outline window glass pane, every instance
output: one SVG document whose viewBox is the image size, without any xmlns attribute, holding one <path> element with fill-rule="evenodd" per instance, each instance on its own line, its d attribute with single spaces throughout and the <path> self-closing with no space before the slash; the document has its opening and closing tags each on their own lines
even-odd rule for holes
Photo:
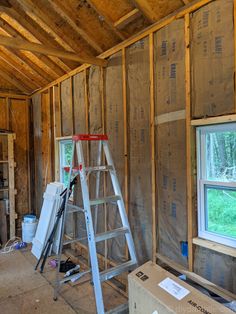
<svg viewBox="0 0 236 314">
<path fill-rule="evenodd" d="M 236 131 L 226 131 L 228 132 L 222 131 L 224 132 L 207 132 L 206 135 L 206 180 L 212 180 L 225 182 L 236 181 Z"/>
<path fill-rule="evenodd" d="M 230 237 L 236 237 L 236 190 L 231 188 L 221 187 L 220 188 L 213 186 L 205 186 L 205 198 L 206 220 L 206 230 L 211 232 Z"/>
<path fill-rule="evenodd" d="M 64 166 L 69 165 L 70 165 L 72 152 L 72 143 L 70 142 L 66 143 L 64 145 Z"/>
</svg>

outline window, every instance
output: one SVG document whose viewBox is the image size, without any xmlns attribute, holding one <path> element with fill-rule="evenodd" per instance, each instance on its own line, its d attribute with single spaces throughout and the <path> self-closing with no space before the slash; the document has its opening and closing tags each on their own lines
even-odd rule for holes
<svg viewBox="0 0 236 314">
<path fill-rule="evenodd" d="M 66 186 L 68 185 L 69 173 L 68 168 L 69 170 L 71 160 L 72 150 L 72 140 L 68 139 L 70 140 L 60 140 L 59 143 L 60 161 L 60 182 L 64 183 L 65 187 Z"/>
<path fill-rule="evenodd" d="M 236 248 L 236 123 L 229 123 L 220 125 L 197 127 L 197 143 L 198 177 L 198 232 L 200 237 Z"/>
</svg>

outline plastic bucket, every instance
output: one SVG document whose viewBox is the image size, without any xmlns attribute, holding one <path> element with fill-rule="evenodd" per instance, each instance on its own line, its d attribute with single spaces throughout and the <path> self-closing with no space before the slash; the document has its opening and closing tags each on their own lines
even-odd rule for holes
<svg viewBox="0 0 236 314">
<path fill-rule="evenodd" d="M 32 242 L 36 232 L 38 222 L 37 220 L 33 222 L 22 222 L 22 241 L 27 243 L 31 243 Z"/>
</svg>

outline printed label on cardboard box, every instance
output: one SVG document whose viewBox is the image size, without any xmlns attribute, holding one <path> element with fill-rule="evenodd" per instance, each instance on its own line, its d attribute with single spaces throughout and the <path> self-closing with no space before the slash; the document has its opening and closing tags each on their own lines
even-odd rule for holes
<svg viewBox="0 0 236 314">
<path fill-rule="evenodd" d="M 173 280 L 168 277 L 167 278 L 160 282 L 158 285 L 159 286 L 174 297 L 178 300 L 180 301 L 181 300 L 190 293 L 190 291 L 180 285 Z"/>
</svg>

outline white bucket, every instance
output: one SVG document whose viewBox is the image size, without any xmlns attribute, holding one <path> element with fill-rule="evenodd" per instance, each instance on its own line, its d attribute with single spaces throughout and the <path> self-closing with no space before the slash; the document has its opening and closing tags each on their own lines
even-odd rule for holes
<svg viewBox="0 0 236 314">
<path fill-rule="evenodd" d="M 27 243 L 31 243 L 35 235 L 37 227 L 38 221 L 34 221 L 36 222 L 22 222 L 22 241 Z"/>
</svg>

